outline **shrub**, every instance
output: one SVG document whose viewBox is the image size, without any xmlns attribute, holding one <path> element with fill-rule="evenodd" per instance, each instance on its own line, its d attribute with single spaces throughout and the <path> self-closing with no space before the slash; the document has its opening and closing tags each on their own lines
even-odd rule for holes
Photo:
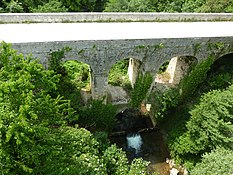
<svg viewBox="0 0 233 175">
<path fill-rule="evenodd" d="M 227 89 L 222 91 L 218 90 L 211 91 L 203 96 L 202 97 L 199 104 L 190 112 L 191 116 L 190 120 L 186 124 L 187 131 L 173 142 L 169 146 L 171 150 L 171 155 L 174 156 L 181 157 L 185 159 L 189 157 L 197 157 L 219 146 L 229 147 L 232 145 L 233 141 L 232 135 L 233 133 L 232 121 L 233 117 L 232 108 L 233 110 L 233 86 L 231 86 Z"/>
<path fill-rule="evenodd" d="M 92 100 L 89 105 L 88 105 L 84 107 L 80 110 L 79 122 L 80 124 L 85 126 L 86 127 L 94 127 L 99 130 L 111 131 L 115 123 L 115 117 L 117 108 L 111 104 L 103 104 L 103 100 Z"/>
<path fill-rule="evenodd" d="M 233 171 L 233 151 L 229 149 L 220 148 L 216 148 L 218 149 L 213 150 L 209 153 L 208 154 L 204 154 L 201 162 L 197 164 L 196 165 L 191 171 L 190 174 L 193 175 L 207 174 L 216 175 L 224 174 L 225 175 L 231 175 Z"/>
<path fill-rule="evenodd" d="M 136 81 L 133 89 L 131 92 L 131 99 L 130 104 L 133 108 L 134 107 L 138 108 L 142 102 L 146 97 L 149 90 L 151 86 L 151 84 L 153 80 L 152 76 L 148 73 L 143 74 L 145 75 L 139 75 L 139 76 Z"/>
</svg>

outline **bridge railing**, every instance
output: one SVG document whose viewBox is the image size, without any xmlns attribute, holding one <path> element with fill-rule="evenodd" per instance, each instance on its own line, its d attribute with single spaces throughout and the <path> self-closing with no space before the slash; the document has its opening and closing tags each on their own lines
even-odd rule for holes
<svg viewBox="0 0 233 175">
<path fill-rule="evenodd" d="M 97 13 L 94 12 L 90 13 L 0 13 L 0 23 L 62 23 L 83 22 L 184 22 L 207 21 L 233 21 L 233 13 L 102 13 Z"/>
</svg>

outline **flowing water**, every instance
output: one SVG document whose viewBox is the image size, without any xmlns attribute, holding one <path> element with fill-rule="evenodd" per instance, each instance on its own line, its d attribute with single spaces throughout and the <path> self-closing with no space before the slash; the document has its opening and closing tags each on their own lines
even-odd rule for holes
<svg viewBox="0 0 233 175">
<path fill-rule="evenodd" d="M 133 150 L 134 153 L 135 151 L 135 155 L 138 155 L 140 153 L 142 144 L 142 138 L 140 134 L 138 133 L 129 135 L 126 137 L 127 141 L 127 146 L 129 150 Z"/>
<path fill-rule="evenodd" d="M 129 161 L 131 161 L 135 158 L 141 157 L 145 160 L 150 162 L 148 169 L 151 173 L 155 171 L 160 173 L 160 175 L 169 175 L 169 166 L 166 162 L 166 158 L 169 158 L 169 153 L 166 146 L 163 141 L 162 135 L 159 130 L 154 130 L 154 131 L 137 134 L 131 137 L 123 135 L 121 136 L 115 136 L 111 138 L 111 143 L 115 143 L 125 151 L 126 151 Z"/>
<path fill-rule="evenodd" d="M 161 133 L 158 128 L 154 128 L 149 116 L 145 116 L 137 110 L 133 109 L 127 109 L 121 112 L 116 116 L 117 124 L 113 131 L 113 132 L 110 138 L 111 142 L 116 144 L 125 151 L 130 162 L 135 158 L 141 157 L 145 160 L 150 162 L 148 169 L 149 172 L 157 172 L 161 175 L 169 175 L 169 166 L 166 162 L 166 159 L 169 158 L 169 153 L 165 144 Z"/>
</svg>

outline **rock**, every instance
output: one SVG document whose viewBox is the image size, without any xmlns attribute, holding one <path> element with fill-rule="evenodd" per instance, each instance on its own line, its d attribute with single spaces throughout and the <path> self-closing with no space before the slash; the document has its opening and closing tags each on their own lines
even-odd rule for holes
<svg viewBox="0 0 233 175">
<path fill-rule="evenodd" d="M 178 175 L 179 171 L 175 168 L 172 168 L 170 171 L 170 175 Z"/>
</svg>

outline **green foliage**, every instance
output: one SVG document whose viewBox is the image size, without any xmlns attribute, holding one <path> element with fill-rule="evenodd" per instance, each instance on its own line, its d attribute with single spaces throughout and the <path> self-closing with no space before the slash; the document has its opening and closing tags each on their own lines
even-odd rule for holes
<svg viewBox="0 0 233 175">
<path fill-rule="evenodd" d="M 100 152 L 102 152 L 106 150 L 110 145 L 110 142 L 108 138 L 108 133 L 103 131 L 96 131 L 98 132 L 94 132 L 94 137 L 99 143 L 99 148 Z"/>
<path fill-rule="evenodd" d="M 207 72 L 210 70 L 211 66 L 213 63 L 213 58 L 209 56 L 209 58 L 208 59 L 203 61 L 194 67 L 194 69 L 187 75 L 189 76 L 184 77 L 184 78 L 181 83 L 182 94 L 182 98 L 183 100 L 187 98 L 192 96 L 200 85 L 200 84 L 204 82 L 207 76 Z"/>
<path fill-rule="evenodd" d="M 75 64 L 75 62 L 66 62 L 63 66 L 63 59 L 66 51 L 67 53 L 71 49 L 66 47 L 62 49 L 57 51 L 51 52 L 51 55 L 49 61 L 49 69 L 54 71 L 60 77 L 59 81 L 57 85 L 57 90 L 53 92 L 53 96 L 62 95 L 65 99 L 69 100 L 72 107 L 77 110 L 82 103 L 80 89 L 86 84 L 81 81 L 77 81 L 73 79 L 76 75 L 81 73 L 77 72 L 74 75 L 74 71 L 82 71 L 78 68 L 81 67 L 81 68 L 83 67 L 79 65 L 81 64 Z M 77 120 L 78 116 L 77 114 L 76 117 L 70 120 Z"/>
<path fill-rule="evenodd" d="M 149 162 L 144 161 L 140 158 L 141 159 L 134 159 L 130 166 L 127 166 L 126 162 L 128 162 L 125 152 L 124 152 L 120 149 L 117 148 L 116 145 L 111 145 L 104 153 L 104 161 L 106 164 L 107 169 L 107 173 L 113 175 L 148 175 L 146 168 L 148 166 Z"/>
<path fill-rule="evenodd" d="M 201 6 L 198 8 L 197 8 L 196 12 L 214 13 L 223 12 L 221 13 L 231 12 L 229 13 L 233 12 L 233 7 L 232 9 L 233 2 L 230 0 L 221 0 L 217 1 L 211 0 L 206 0 L 206 2 Z"/>
<path fill-rule="evenodd" d="M 133 107 L 140 107 L 140 105 L 145 98 L 146 98 L 148 91 L 151 86 L 151 84 L 153 80 L 152 76 L 148 73 L 143 74 L 145 75 L 139 75 L 139 76 L 136 81 L 133 89 L 131 92 L 131 98 L 130 105 Z"/>
<path fill-rule="evenodd" d="M 208 174 L 211 175 L 219 175 L 221 174 L 228 175 L 232 174 L 233 170 L 233 165 L 232 167 L 233 161 L 233 151 L 228 149 L 221 148 L 217 148 L 217 149 L 210 151 L 212 152 L 204 155 L 203 156 L 202 161 L 195 166 L 190 173 L 192 175 Z"/>
<path fill-rule="evenodd" d="M 50 134 L 50 138 L 47 142 L 50 146 L 50 152 L 45 158 L 43 166 L 41 172 L 43 174 L 56 174 L 63 175 L 80 174 L 102 175 L 106 174 L 106 169 L 104 165 L 101 157 L 98 150 L 99 143 L 95 140 L 90 132 L 82 128 L 79 129 L 66 127 L 64 128 L 60 128 L 54 131 Z"/>
<path fill-rule="evenodd" d="M 216 90 L 210 92 L 204 95 L 201 99 L 199 104 L 190 112 L 191 116 L 190 120 L 186 123 L 187 131 L 173 142 L 170 146 L 172 156 L 177 156 L 182 158 L 187 159 L 187 157 L 198 156 L 215 148 L 218 146 L 230 147 L 233 142 L 232 133 L 233 135 L 233 126 L 232 122 L 233 116 L 233 86 L 231 86 L 227 89 L 222 91 Z"/>
<path fill-rule="evenodd" d="M 62 65 L 62 60 L 64 59 L 65 53 L 71 50 L 71 48 L 65 47 L 60 50 L 56 51 L 52 51 L 50 56 L 49 59 L 49 65 L 48 69 L 51 70 L 55 71 L 58 74 L 65 75 L 66 73 L 63 66 Z"/>
<path fill-rule="evenodd" d="M 125 0 L 109 0 L 109 3 L 108 1 L 105 8 L 105 12 L 146 12 L 151 11 L 150 6 L 150 1 L 146 0 L 147 1 L 139 0 L 129 0 L 131 1 Z"/>
<path fill-rule="evenodd" d="M 131 84 L 129 78 L 127 74 L 128 71 L 129 59 L 123 59 L 125 60 L 119 61 L 111 68 L 108 79 L 108 83 L 114 86 L 119 86 L 123 87 L 127 89 L 131 89 Z"/>
<path fill-rule="evenodd" d="M 201 12 L 224 13 L 228 12 L 228 13 L 233 11 L 232 5 L 232 1 L 228 0 L 221 0 L 217 1 L 211 0 L 154 0 L 108 0 L 110 1 L 104 0 L 2 0 L 0 3 L 0 11 L 7 12 L 63 12 L 67 11 L 72 12 L 90 12 L 94 11 L 101 12 L 103 11 L 108 12 Z"/>
<path fill-rule="evenodd" d="M 170 60 L 166 61 L 162 66 L 160 66 L 158 73 L 159 74 L 164 73 L 166 70 L 169 64 Z"/>
<path fill-rule="evenodd" d="M 165 91 L 166 92 L 156 91 L 152 92 L 149 97 L 148 100 L 152 105 L 152 108 L 154 112 L 154 116 L 157 121 L 158 122 L 166 115 L 169 110 L 170 109 L 176 107 L 179 103 L 180 97 L 179 90 L 176 88 L 172 88 Z"/>
<path fill-rule="evenodd" d="M 96 127 L 96 128 L 108 131 L 111 131 L 115 123 L 115 117 L 117 108 L 111 104 L 103 104 L 103 100 L 92 100 L 89 105 L 86 106 L 81 108 L 79 122 L 80 124 L 85 126 L 86 127 Z"/>
<path fill-rule="evenodd" d="M 23 10 L 22 3 L 21 3 L 16 0 L 17 1 L 12 0 L 8 3 L 6 3 L 6 12 L 13 13 L 18 13 L 23 12 Z"/>
<path fill-rule="evenodd" d="M 66 12 L 69 10 L 63 6 L 62 2 L 61 2 L 58 0 L 48 0 L 50 1 L 46 2 L 42 5 L 38 5 L 37 8 L 32 8 L 31 11 L 35 13 L 39 13 L 54 12 Z"/>
<path fill-rule="evenodd" d="M 68 118 L 73 116 L 73 110 L 69 105 L 69 101 L 63 99 L 59 96 L 51 98 L 50 93 L 57 89 L 57 85 L 60 77 L 50 70 L 45 70 L 42 65 L 35 61 L 30 57 L 25 58 L 22 54 L 19 54 L 6 43 L 0 44 L 0 63 L 1 67 L 0 72 L 0 173 L 12 175 L 19 174 L 26 174 L 36 175 L 40 174 L 79 175 L 107 175 L 109 171 L 112 174 L 129 174 L 130 168 L 125 153 L 114 146 L 108 147 L 107 138 L 106 133 L 96 133 L 97 141 L 90 132 L 83 128 L 75 128 L 67 127 L 65 122 Z M 115 116 L 114 107 L 109 105 L 105 106 L 99 101 L 95 101 L 85 109 L 90 111 L 85 113 L 93 116 L 97 115 L 107 117 L 102 124 L 99 119 L 98 124 L 109 129 L 111 116 Z M 137 161 L 131 166 L 136 167 L 133 173 L 138 174 L 144 172 L 146 164 L 142 161 Z M 104 147 L 100 143 L 106 143 Z"/>
<path fill-rule="evenodd" d="M 146 167 L 149 165 L 149 164 L 150 163 L 145 161 L 141 158 L 137 159 L 134 159 L 131 164 L 129 173 L 127 174 L 132 175 L 148 175 Z"/>
<path fill-rule="evenodd" d="M 104 162 L 106 163 L 107 171 L 108 169 L 107 173 L 113 175 L 123 175 L 127 174 L 128 170 L 128 166 L 124 163 L 127 162 L 128 162 L 125 152 L 124 152 L 120 149 L 117 148 L 116 145 L 111 145 L 104 153 Z"/>
<path fill-rule="evenodd" d="M 48 71 L 44 70 L 43 66 L 36 61 L 32 61 L 31 57 L 24 58 L 24 55 L 19 55 L 7 43 L 2 43 L 0 46 L 0 61 L 1 65 L 0 76 L 0 131 L 1 135 L 0 144 L 0 162 L 4 162 L 4 166 L 1 171 L 4 174 L 25 174 L 33 172 L 34 167 L 41 163 L 42 160 L 38 160 L 38 155 L 46 153 L 41 149 L 41 153 L 36 151 L 42 140 L 45 139 L 47 134 L 52 126 L 60 126 L 65 124 L 65 118 L 72 114 L 72 110 L 69 106 L 69 103 L 60 97 L 53 98 L 48 94 L 52 91 L 56 89 L 56 84 L 58 81 L 58 76 L 55 75 L 53 71 Z"/>
<path fill-rule="evenodd" d="M 110 12 L 202 12 L 206 13 L 210 12 L 215 13 L 232 12 L 233 10 L 232 5 L 232 1 L 228 0 L 221 0 L 219 1 L 209 0 L 164 0 L 160 1 L 156 0 L 117 0 L 109 0 L 106 4 L 105 11 Z"/>
<path fill-rule="evenodd" d="M 72 12 L 87 12 L 94 11 L 96 3 L 96 0 L 61 0 L 62 2 L 65 6 L 65 7 L 69 8 L 69 11 Z"/>
<path fill-rule="evenodd" d="M 232 77 L 230 73 L 220 73 L 222 74 L 214 75 L 213 75 L 209 78 L 207 84 L 208 82 L 208 87 L 211 89 L 222 89 L 228 87 L 231 83 L 232 85 Z"/>
<path fill-rule="evenodd" d="M 76 85 L 77 88 L 80 89 L 84 88 L 88 90 L 90 90 L 90 70 L 89 65 L 88 65 L 84 63 L 70 60 L 71 61 L 66 61 L 63 65 L 65 69 L 67 74 L 66 78 L 67 78 Z"/>
</svg>

